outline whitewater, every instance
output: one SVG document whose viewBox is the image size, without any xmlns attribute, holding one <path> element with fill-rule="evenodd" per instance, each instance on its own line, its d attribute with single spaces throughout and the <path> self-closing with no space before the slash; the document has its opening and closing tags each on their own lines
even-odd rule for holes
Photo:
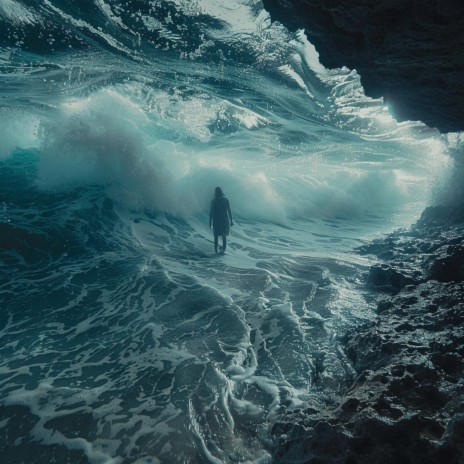
<svg viewBox="0 0 464 464">
<path fill-rule="evenodd" d="M 397 228 L 410 226 L 433 200 L 452 170 L 448 138 L 418 122 L 397 123 L 382 102 L 365 96 L 356 70 L 323 68 L 316 51 L 301 32 L 292 33 L 270 19 L 259 0 L 104 1 L 0 0 L 0 242 L 0 415 L 2 463 L 271 463 L 277 444 L 272 425 L 290 411 L 309 406 L 326 409 L 353 382 L 354 370 L 343 349 L 342 336 L 373 316 L 372 297 L 362 279 L 375 258 L 358 254 L 356 248 Z M 208 223 L 209 205 L 216 186 L 221 186 L 230 201 L 234 219 L 226 256 L 216 256 Z"/>
</svg>

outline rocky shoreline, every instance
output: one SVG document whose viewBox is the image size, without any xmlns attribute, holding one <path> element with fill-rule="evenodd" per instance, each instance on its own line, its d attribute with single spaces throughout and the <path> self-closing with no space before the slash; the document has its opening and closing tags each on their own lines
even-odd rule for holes
<svg viewBox="0 0 464 464">
<path fill-rule="evenodd" d="M 310 407 L 293 412 L 274 426 L 273 433 L 279 443 L 273 456 L 275 463 L 347 464 L 462 464 L 464 460 L 464 223 L 463 208 L 432 207 L 425 210 L 420 220 L 408 230 L 399 231 L 359 249 L 359 253 L 377 256 L 379 262 L 365 275 L 365 284 L 377 294 L 377 319 L 343 336 L 341 342 L 358 375 L 352 385 L 332 407 L 320 411 Z"/>
</svg>

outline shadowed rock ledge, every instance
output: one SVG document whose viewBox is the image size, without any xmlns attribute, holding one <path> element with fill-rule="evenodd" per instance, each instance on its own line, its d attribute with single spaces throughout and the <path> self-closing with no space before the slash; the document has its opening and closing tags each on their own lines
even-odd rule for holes
<svg viewBox="0 0 464 464">
<path fill-rule="evenodd" d="M 277 444 L 274 455 L 274 463 L 338 464 L 463 464 L 464 457 L 464 215 L 452 208 L 436 207 L 426 209 L 418 223 L 410 229 L 396 232 L 386 238 L 361 247 L 358 252 L 376 257 L 379 261 L 365 276 L 366 285 L 377 295 L 377 318 L 343 335 L 340 341 L 356 373 L 353 384 L 335 400 L 329 398 L 327 405 L 308 405 L 300 410 L 290 412 L 274 425 L 273 431 Z"/>
<path fill-rule="evenodd" d="M 291 30 L 304 29 L 307 36 L 319 52 L 321 63 L 328 68 L 347 66 L 358 71 L 367 95 L 376 98 L 383 97 L 397 120 L 420 120 L 429 126 L 437 128 L 442 132 L 455 132 L 464 130 L 464 2 L 459 0 L 286 0 L 262 0 L 273 20 L 279 21 Z"/>
</svg>

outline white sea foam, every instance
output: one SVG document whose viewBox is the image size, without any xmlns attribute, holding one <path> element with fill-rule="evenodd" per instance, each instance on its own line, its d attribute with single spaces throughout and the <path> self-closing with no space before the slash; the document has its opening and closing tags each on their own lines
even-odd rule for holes
<svg viewBox="0 0 464 464">
<path fill-rule="evenodd" d="M 268 158 L 246 146 L 246 150 L 218 148 L 216 138 L 204 139 L 200 126 L 206 130 L 218 107 L 207 100 L 205 108 L 199 103 L 196 113 L 203 115 L 197 131 L 186 130 L 180 133 L 174 122 L 185 117 L 185 111 L 167 113 L 167 108 L 156 114 L 153 105 L 148 113 L 134 98 L 127 97 L 127 88 L 101 90 L 85 99 L 66 102 L 41 128 L 43 154 L 40 161 L 38 184 L 43 189 L 67 189 L 78 185 L 101 184 L 106 185 L 109 193 L 116 201 L 132 208 L 162 211 L 188 218 L 207 210 L 212 191 L 216 185 L 222 186 L 232 203 L 236 215 L 261 221 L 284 223 L 288 217 L 306 217 L 361 216 L 367 212 L 379 213 L 406 204 L 427 186 L 413 179 L 413 174 L 391 162 L 391 169 L 370 161 L 346 165 L 341 162 L 344 153 L 337 153 L 337 148 L 324 156 L 314 153 L 290 159 Z M 253 143 L 253 125 L 244 125 L 246 143 Z M 240 120 L 245 111 L 231 106 L 231 119 Z M 190 142 L 188 138 L 196 133 L 197 142 Z M 30 125 L 37 126 L 37 121 L 30 117 Z M 15 141 L 9 141 L 10 149 Z"/>
<path fill-rule="evenodd" d="M 38 21 L 37 20 L 32 12 L 15 0 L 0 0 L 0 15 L 4 16 L 13 23 L 19 24 L 23 23 L 28 24 L 32 24 Z"/>
<path fill-rule="evenodd" d="M 0 126 L 0 159 L 8 157 L 17 149 L 34 149 L 39 147 L 39 136 L 40 118 L 24 110 L 7 107 L 0 107 L 0 119 L 2 122 Z"/>
</svg>

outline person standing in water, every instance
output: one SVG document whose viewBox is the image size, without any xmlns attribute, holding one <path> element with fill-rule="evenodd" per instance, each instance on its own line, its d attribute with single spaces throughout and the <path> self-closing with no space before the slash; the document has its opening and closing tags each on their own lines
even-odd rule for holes
<svg viewBox="0 0 464 464">
<path fill-rule="evenodd" d="M 218 253 L 218 240 L 219 236 L 222 236 L 222 245 L 221 254 L 224 254 L 227 246 L 227 236 L 229 233 L 229 225 L 233 227 L 233 220 L 229 201 L 225 196 L 221 188 L 216 186 L 215 191 L 215 195 L 211 203 L 209 225 L 213 228 L 214 236 L 214 244 L 215 252 Z"/>
</svg>

